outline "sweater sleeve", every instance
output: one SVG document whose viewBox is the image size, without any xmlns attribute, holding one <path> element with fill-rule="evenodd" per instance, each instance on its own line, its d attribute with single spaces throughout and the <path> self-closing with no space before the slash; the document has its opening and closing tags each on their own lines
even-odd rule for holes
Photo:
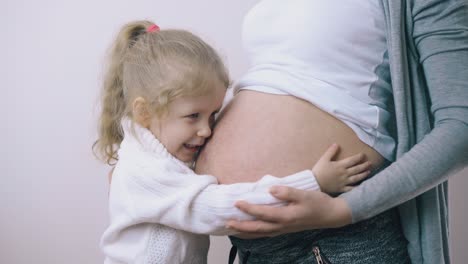
<svg viewBox="0 0 468 264">
<path fill-rule="evenodd" d="M 388 167 L 350 192 L 346 193 L 340 196 L 346 200 L 351 209 L 353 222 L 366 219 L 415 197 L 432 188 L 444 181 L 467 165 L 468 161 L 468 20 L 466 14 L 468 10 L 466 1 L 443 1 L 429 0 L 419 1 L 412 1 L 412 6 L 414 22 L 413 35 L 426 81 L 433 119 L 432 130 L 420 141 Z"/>
<path fill-rule="evenodd" d="M 224 235 L 233 234 L 232 230 L 225 229 L 226 220 L 233 219 L 249 220 L 254 219 L 235 207 L 234 203 L 239 200 L 244 200 L 254 204 L 259 204 L 279 206 L 283 203 L 269 194 L 269 188 L 274 185 L 284 185 L 307 190 L 318 190 L 319 186 L 312 172 L 307 170 L 282 178 L 273 177 L 268 175 L 253 183 L 241 183 L 226 185 L 218 185 L 216 179 L 212 176 L 183 172 L 175 173 L 158 168 L 159 169 L 146 171 L 142 177 L 132 177 L 127 186 L 130 199 L 132 202 L 134 222 L 142 219 L 146 222 L 157 223 L 194 233 L 216 235 Z"/>
</svg>

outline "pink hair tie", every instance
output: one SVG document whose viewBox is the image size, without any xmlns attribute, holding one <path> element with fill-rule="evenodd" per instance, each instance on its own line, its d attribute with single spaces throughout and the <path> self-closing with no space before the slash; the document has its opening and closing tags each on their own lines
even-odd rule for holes
<svg viewBox="0 0 468 264">
<path fill-rule="evenodd" d="M 159 31 L 160 30 L 159 26 L 158 26 L 155 24 L 154 24 L 150 26 L 146 29 L 146 32 L 150 33 Z"/>
</svg>

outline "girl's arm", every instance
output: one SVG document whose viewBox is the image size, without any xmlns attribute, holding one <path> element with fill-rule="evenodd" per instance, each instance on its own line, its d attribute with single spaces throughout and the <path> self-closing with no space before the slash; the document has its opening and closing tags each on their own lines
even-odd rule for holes
<svg viewBox="0 0 468 264">
<path fill-rule="evenodd" d="M 255 204 L 278 206 L 284 203 L 270 195 L 268 191 L 270 186 L 279 184 L 306 190 L 318 190 L 319 186 L 311 170 L 305 170 L 283 178 L 279 178 L 268 175 L 262 177 L 259 181 L 251 183 L 242 183 L 227 185 L 218 185 L 215 177 L 207 175 L 198 175 L 192 172 L 182 172 L 174 173 L 171 169 L 167 170 L 162 166 L 149 168 L 135 177 L 131 177 L 123 184 L 129 199 L 132 203 L 128 205 L 130 214 L 135 222 L 150 222 L 164 225 L 194 233 L 218 235 L 225 235 L 235 233 L 225 227 L 226 221 L 230 219 L 245 220 L 250 220 L 254 218 L 235 208 L 234 203 L 238 200 L 243 200 Z M 117 177 L 113 180 L 117 182 Z"/>
<path fill-rule="evenodd" d="M 228 219 L 250 220 L 254 218 L 234 206 L 236 201 L 241 200 L 255 204 L 274 206 L 284 205 L 285 203 L 273 197 L 269 192 L 269 188 L 274 185 L 284 185 L 305 190 L 319 190 L 320 186 L 313 174 L 320 175 L 319 180 L 330 192 L 350 190 L 352 186 L 367 176 L 370 163 L 363 161 L 363 155 L 359 154 L 339 161 L 332 161 L 338 150 L 338 146 L 334 145 L 328 149 L 312 170 L 305 170 L 283 178 L 279 178 L 268 175 L 253 183 L 241 183 L 226 185 L 218 185 L 214 177 L 206 175 L 198 175 L 188 170 L 174 173 L 173 164 L 165 163 L 136 170 L 138 174 L 132 177 L 121 177 L 127 181 L 122 184 L 115 184 L 126 191 L 120 191 L 127 194 L 131 203 L 129 207 L 134 221 L 140 221 L 157 223 L 195 233 L 218 235 L 234 234 L 234 232 L 226 228 L 226 223 Z"/>
</svg>

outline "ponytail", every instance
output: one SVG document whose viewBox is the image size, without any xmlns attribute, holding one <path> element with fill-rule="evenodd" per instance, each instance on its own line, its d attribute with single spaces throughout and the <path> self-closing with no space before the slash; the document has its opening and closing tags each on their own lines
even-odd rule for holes
<svg viewBox="0 0 468 264">
<path fill-rule="evenodd" d="M 111 166 L 118 160 L 117 153 L 120 144 L 123 139 L 123 132 L 121 126 L 121 120 L 128 112 L 128 98 L 126 98 L 123 76 L 125 58 L 128 51 L 145 31 L 147 27 L 154 24 L 148 21 L 137 21 L 125 25 L 119 32 L 109 55 L 107 68 L 104 76 L 104 80 L 101 93 L 101 106 L 102 110 L 98 122 L 98 139 L 93 145 L 93 151 L 96 156 Z"/>
</svg>

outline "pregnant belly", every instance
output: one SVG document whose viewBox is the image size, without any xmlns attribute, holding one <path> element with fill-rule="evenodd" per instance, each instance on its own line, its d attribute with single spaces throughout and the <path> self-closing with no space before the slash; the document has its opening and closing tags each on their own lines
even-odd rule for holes
<svg viewBox="0 0 468 264">
<path fill-rule="evenodd" d="M 216 176 L 221 183 L 250 182 L 255 181 L 267 174 L 282 177 L 306 169 L 311 169 L 325 151 L 331 144 L 336 143 L 341 147 L 337 157 L 339 159 L 361 152 L 372 162 L 373 168 L 377 168 L 384 160 L 381 155 L 372 148 L 359 140 L 353 130 L 336 118 L 307 102 L 292 96 L 276 95 L 245 90 L 238 93 L 222 113 L 213 132 L 213 136 L 200 154 L 197 163 L 196 172 L 202 174 L 208 174 Z"/>
</svg>

